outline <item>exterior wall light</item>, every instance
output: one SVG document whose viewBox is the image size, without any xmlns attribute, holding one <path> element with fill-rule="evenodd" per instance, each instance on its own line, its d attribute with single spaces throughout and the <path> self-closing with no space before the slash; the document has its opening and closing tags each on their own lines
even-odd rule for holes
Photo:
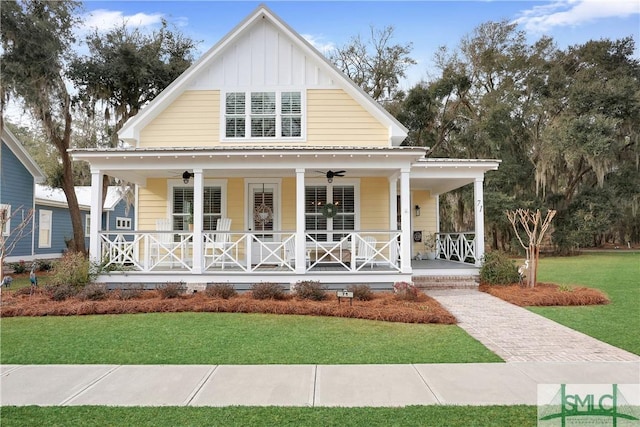
<svg viewBox="0 0 640 427">
<path fill-rule="evenodd" d="M 182 175 L 183 180 L 184 184 L 188 184 L 190 180 L 190 178 L 194 176 L 194 173 L 191 173 L 187 171 L 185 171 Z"/>
<path fill-rule="evenodd" d="M 420 206 L 419 205 L 415 205 L 415 216 L 418 217 L 420 216 L 421 210 Z"/>
</svg>

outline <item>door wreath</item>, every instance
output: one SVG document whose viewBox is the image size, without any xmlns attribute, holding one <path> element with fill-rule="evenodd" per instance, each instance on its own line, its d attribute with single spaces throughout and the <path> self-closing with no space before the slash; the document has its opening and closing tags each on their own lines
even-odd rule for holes
<svg viewBox="0 0 640 427">
<path fill-rule="evenodd" d="M 338 212 L 338 208 L 335 204 L 331 203 L 327 203 L 322 206 L 321 211 L 322 215 L 327 218 L 331 218 L 335 217 Z"/>
</svg>

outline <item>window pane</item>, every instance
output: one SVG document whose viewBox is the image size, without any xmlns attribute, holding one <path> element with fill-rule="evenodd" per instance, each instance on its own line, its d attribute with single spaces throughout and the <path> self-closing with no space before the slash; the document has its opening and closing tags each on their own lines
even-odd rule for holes
<svg viewBox="0 0 640 427">
<path fill-rule="evenodd" d="M 245 118 L 226 118 L 226 137 L 245 137 Z"/>
<path fill-rule="evenodd" d="M 281 112 L 284 114 L 301 114 L 301 96 L 300 92 L 283 92 L 281 96 Z"/>
<path fill-rule="evenodd" d="M 353 186 L 333 186 L 333 198 L 334 204 L 338 205 L 338 213 L 355 213 L 355 192 Z"/>
<path fill-rule="evenodd" d="M 251 118 L 251 137 L 275 137 L 275 117 L 263 118 Z"/>
<path fill-rule="evenodd" d="M 305 189 L 305 213 L 320 213 L 321 206 L 326 203 L 327 199 L 326 193 L 327 194 L 325 186 L 307 186 Z"/>
<path fill-rule="evenodd" d="M 251 114 L 275 114 L 275 92 L 253 92 L 251 95 Z"/>
<path fill-rule="evenodd" d="M 226 98 L 226 114 L 241 114 L 241 115 L 245 114 L 245 94 L 242 92 L 230 92 L 232 93 L 227 93 Z"/>
<path fill-rule="evenodd" d="M 282 137 L 301 137 L 301 118 L 297 117 L 282 117 Z"/>
</svg>

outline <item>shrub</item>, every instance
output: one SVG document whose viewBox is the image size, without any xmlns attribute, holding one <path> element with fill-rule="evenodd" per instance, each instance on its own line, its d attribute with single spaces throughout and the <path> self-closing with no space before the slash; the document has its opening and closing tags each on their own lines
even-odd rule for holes
<svg viewBox="0 0 640 427">
<path fill-rule="evenodd" d="M 184 282 L 170 282 L 165 284 L 158 287 L 158 291 L 163 299 L 169 299 L 176 298 L 185 293 L 186 290 L 186 286 Z"/>
<path fill-rule="evenodd" d="M 280 300 L 285 299 L 285 295 L 284 290 L 279 284 L 275 283 L 261 283 L 255 284 L 251 287 L 253 298 L 260 300 L 271 299 Z"/>
<path fill-rule="evenodd" d="M 396 299 L 408 301 L 415 301 L 418 299 L 420 291 L 413 284 L 406 282 L 396 282 L 393 286 L 393 291 Z"/>
<path fill-rule="evenodd" d="M 518 283 L 520 278 L 514 261 L 510 259 L 504 252 L 498 251 L 486 252 L 480 270 L 480 279 L 482 283 L 493 284 L 506 285 L 514 283 Z"/>
<path fill-rule="evenodd" d="M 139 298 L 141 295 L 143 290 L 143 286 L 141 285 L 135 285 L 132 287 L 127 288 L 123 289 L 120 289 L 118 293 L 118 298 L 121 300 L 127 300 Z"/>
<path fill-rule="evenodd" d="M 232 284 L 225 284 L 219 283 L 221 284 L 208 284 L 206 287 L 205 292 L 207 296 L 218 298 L 227 299 L 237 296 L 237 292 Z"/>
<path fill-rule="evenodd" d="M 296 284 L 296 294 L 300 299 L 304 299 L 316 301 L 322 301 L 327 298 L 326 289 L 327 288 L 317 281 L 301 281 Z"/>
<path fill-rule="evenodd" d="M 89 300 L 94 301 L 103 300 L 107 299 L 108 295 L 108 291 L 106 285 L 102 284 L 89 284 L 82 289 L 77 295 L 78 299 L 84 301 Z"/>
<path fill-rule="evenodd" d="M 80 291 L 79 287 L 68 284 L 60 284 L 58 285 L 53 285 L 48 287 L 47 289 L 49 293 L 52 300 L 57 301 L 63 301 L 69 298 L 76 296 Z"/>
<path fill-rule="evenodd" d="M 355 300 L 364 301 L 369 301 L 373 299 L 373 292 L 369 286 L 364 284 L 362 285 L 352 285 L 347 288 L 348 292 L 353 292 L 353 296 Z"/>
<path fill-rule="evenodd" d="M 27 271 L 26 265 L 24 260 L 20 260 L 19 262 L 15 263 L 12 264 L 12 268 L 15 274 L 21 274 Z"/>
<path fill-rule="evenodd" d="M 53 263 L 51 260 L 45 259 L 43 260 L 38 260 L 37 263 L 37 267 L 39 271 L 49 271 L 53 269 Z"/>
<path fill-rule="evenodd" d="M 91 282 L 92 278 L 90 272 L 90 263 L 88 259 L 83 253 L 77 252 L 67 252 L 63 257 L 54 264 L 54 272 L 50 282 L 53 286 L 62 285 L 68 285 L 80 288 Z"/>
</svg>

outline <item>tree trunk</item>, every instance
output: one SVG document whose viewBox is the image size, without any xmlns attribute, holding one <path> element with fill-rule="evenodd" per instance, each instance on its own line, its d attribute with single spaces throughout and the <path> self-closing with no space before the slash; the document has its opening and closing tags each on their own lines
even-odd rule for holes
<svg viewBox="0 0 640 427">
<path fill-rule="evenodd" d="M 73 232 L 74 248 L 69 248 L 79 252 L 86 253 L 84 230 L 79 206 L 75 192 L 75 186 L 73 181 L 72 162 L 69 155 L 66 151 L 60 153 L 61 155 L 63 168 L 63 175 L 62 188 L 66 196 Z"/>
</svg>

